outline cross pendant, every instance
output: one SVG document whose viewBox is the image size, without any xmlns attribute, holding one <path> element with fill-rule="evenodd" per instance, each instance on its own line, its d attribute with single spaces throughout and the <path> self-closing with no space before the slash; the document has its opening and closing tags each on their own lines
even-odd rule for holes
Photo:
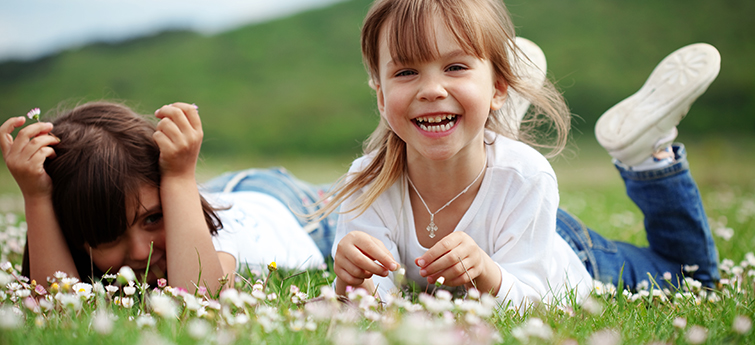
<svg viewBox="0 0 755 345">
<path fill-rule="evenodd" d="M 432 238 L 436 237 L 435 236 L 435 231 L 439 230 L 438 229 L 433 220 L 431 218 L 431 221 L 427 227 L 426 228 L 426 229 L 429 233 L 429 237 Z"/>
</svg>

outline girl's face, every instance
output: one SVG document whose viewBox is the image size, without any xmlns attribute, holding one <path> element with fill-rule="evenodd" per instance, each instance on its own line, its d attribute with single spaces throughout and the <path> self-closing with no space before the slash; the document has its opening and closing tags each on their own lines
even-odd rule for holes
<svg viewBox="0 0 755 345">
<path fill-rule="evenodd" d="M 407 145 L 407 159 L 411 162 L 421 157 L 432 160 L 446 160 L 461 154 L 484 154 L 483 130 L 490 111 L 499 109 L 505 101 L 507 85 L 503 79 L 497 80 L 490 62 L 465 53 L 441 20 L 435 18 L 434 28 L 438 57 L 428 62 L 411 62 L 403 64 L 392 59 L 384 24 L 379 46 L 379 81 L 375 86 L 379 111 L 393 130 Z"/>
<path fill-rule="evenodd" d="M 103 272 L 115 273 L 123 266 L 129 266 L 137 273 L 137 277 L 143 276 L 149 258 L 150 264 L 148 281 L 153 282 L 158 278 L 167 276 L 165 250 L 165 231 L 158 188 L 144 185 L 139 189 L 139 198 L 141 203 L 135 211 L 133 206 L 127 206 L 127 213 L 129 217 L 129 225 L 125 233 L 114 241 L 101 244 L 96 247 L 84 246 L 87 251 L 91 250 L 92 259 L 95 266 Z M 150 258 L 150 243 L 153 243 L 151 259 Z"/>
</svg>

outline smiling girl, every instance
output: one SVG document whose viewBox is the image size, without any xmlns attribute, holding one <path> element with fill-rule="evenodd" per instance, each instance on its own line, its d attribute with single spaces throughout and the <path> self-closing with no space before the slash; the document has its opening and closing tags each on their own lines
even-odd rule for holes
<svg viewBox="0 0 755 345">
<path fill-rule="evenodd" d="M 362 27 L 362 54 L 375 93 L 381 122 L 366 143 L 365 154 L 353 162 L 344 184 L 337 188 L 327 211 L 342 207 L 333 251 L 337 293 L 343 294 L 348 286 L 364 288 L 384 298 L 403 283 L 393 273 L 403 264 L 407 279 L 423 288 L 442 279 L 450 288 L 475 288 L 518 306 L 534 301 L 559 302 L 570 292 L 579 298 L 592 289 L 593 278 L 617 284 L 620 279 L 632 288 L 642 279 L 671 272 L 671 283 L 681 281 L 683 264 L 697 264 L 701 268 L 693 275 L 710 287 L 717 278 L 717 256 L 696 187 L 689 174 L 683 147 L 671 147 L 678 121 L 718 73 L 718 53 L 708 45 L 695 45 L 673 53 L 670 60 L 679 61 L 688 53 L 695 57 L 688 85 L 673 85 L 667 76 L 680 72 L 662 62 L 639 93 L 605 114 L 599 122 L 598 138 L 615 158 L 631 197 L 645 213 L 650 248 L 643 248 L 605 240 L 560 208 L 556 176 L 546 158 L 533 148 L 539 136 L 555 139 L 552 155 L 562 150 L 569 130 L 570 114 L 560 94 L 547 81 L 544 87 L 526 81 L 527 77 L 512 67 L 522 63 L 511 20 L 503 4 L 496 0 L 375 0 Z M 533 105 L 533 114 L 518 128 L 522 114 L 506 99 L 515 94 Z M 651 133 L 640 138 L 629 133 Z"/>
</svg>

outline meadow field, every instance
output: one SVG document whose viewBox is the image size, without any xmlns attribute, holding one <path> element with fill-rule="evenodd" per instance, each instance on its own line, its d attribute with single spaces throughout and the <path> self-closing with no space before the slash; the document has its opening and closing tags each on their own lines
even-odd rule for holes
<svg viewBox="0 0 755 345">
<path fill-rule="evenodd" d="M 538 42 L 548 58 L 548 75 L 562 90 L 574 115 L 572 142 L 565 153 L 551 161 L 560 181 L 561 205 L 606 237 L 638 244 L 646 244 L 640 211 L 625 196 L 623 185 L 608 156 L 595 140 L 591 130 L 600 113 L 638 89 L 657 62 L 675 49 L 696 42 L 711 42 L 722 54 L 721 73 L 679 127 L 706 210 L 720 256 L 722 281 L 715 290 L 702 290 L 696 281 L 684 281 L 679 289 L 663 290 L 651 279 L 637 290 L 600 285 L 582 305 L 566 299 L 559 307 L 499 305 L 487 295 L 471 292 L 464 298 L 415 291 L 383 302 L 357 290 L 340 299 L 329 287 L 334 278 L 331 265 L 308 271 L 246 271 L 234 279 L 235 288 L 223 292 L 201 291 L 194 295 L 165 285 L 145 286 L 125 271 L 92 284 L 78 282 L 62 274 L 50 278 L 51 287 L 19 276 L 25 232 L 22 198 L 4 163 L 0 167 L 0 345 L 37 343 L 52 344 L 108 343 L 113 344 L 604 344 L 755 344 L 755 182 L 755 94 L 754 39 L 754 1 L 609 1 L 506 1 L 520 35 Z M 374 95 L 368 86 L 359 51 L 359 29 L 370 0 L 351 0 L 303 13 L 210 36 L 182 30 L 116 43 L 96 43 L 32 61 L 0 62 L 0 122 L 39 106 L 49 116 L 59 108 L 93 100 L 119 100 L 146 115 L 168 102 L 186 101 L 200 105 L 205 137 L 197 173 L 199 183 L 226 171 L 255 167 L 283 166 L 301 179 L 315 183 L 331 183 L 344 173 L 377 122 Z"/>
<path fill-rule="evenodd" d="M 583 305 L 568 301 L 561 307 L 534 306 L 521 310 L 498 304 L 488 297 L 471 294 L 462 300 L 440 293 L 432 297 L 423 291 L 408 293 L 402 298 L 380 303 L 366 293 L 352 292 L 347 301 L 339 300 L 329 287 L 334 277 L 330 266 L 307 271 L 246 272 L 236 279 L 236 289 L 219 294 L 191 294 L 169 287 L 142 286 L 112 277 L 92 286 L 60 277 L 48 292 L 19 277 L 20 253 L 24 239 L 24 220 L 20 205 L 4 210 L 0 218 L 0 344 L 105 342 L 115 344 L 232 344 L 251 343 L 284 344 L 692 344 L 742 344 L 755 342 L 755 332 L 751 331 L 755 302 L 755 179 L 751 173 L 755 163 L 743 157 L 755 147 L 754 141 L 710 138 L 695 140 L 685 137 L 693 174 L 698 182 L 721 259 L 722 281 L 718 289 L 706 292 L 689 280 L 678 290 L 660 290 L 651 279 L 645 287 L 633 292 L 610 286 L 600 286 Z M 584 139 L 552 163 L 560 178 L 562 206 L 579 216 L 587 224 L 608 237 L 638 244 L 645 243 L 641 214 L 624 194 L 623 186 L 606 153 L 596 144 Z M 260 162 L 254 166 L 284 166 L 304 179 L 322 183 L 336 179 L 347 167 L 351 156 L 290 159 Z M 251 166 L 244 159 L 229 161 L 206 158 L 198 169 L 199 176 L 210 177 L 219 172 Z M 0 170 L 5 203 L 20 203 L 19 197 L 6 185 L 10 179 L 6 170 Z"/>
</svg>

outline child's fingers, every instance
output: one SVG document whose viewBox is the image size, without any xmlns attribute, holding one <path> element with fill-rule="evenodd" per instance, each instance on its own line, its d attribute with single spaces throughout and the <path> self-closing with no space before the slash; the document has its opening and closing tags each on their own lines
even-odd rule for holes
<svg viewBox="0 0 755 345">
<path fill-rule="evenodd" d="M 379 254 L 372 253 L 378 250 L 370 244 L 362 244 L 361 247 L 358 243 L 357 245 L 344 250 L 343 255 L 348 261 L 360 269 L 369 273 L 370 275 L 375 274 L 382 276 L 386 276 L 388 274 L 386 268 L 380 265 L 374 261 L 374 256 Z"/>
<path fill-rule="evenodd" d="M 371 277 L 373 274 L 363 270 L 350 261 L 348 260 L 341 260 L 338 265 L 335 265 L 334 269 L 334 273 L 342 280 L 349 285 L 360 285 L 366 279 Z"/>
<path fill-rule="evenodd" d="M 50 150 L 54 155 L 54 150 L 48 146 L 57 144 L 60 140 L 58 138 L 50 135 L 37 135 L 29 140 L 28 143 L 21 148 L 20 153 L 23 157 L 30 157 L 34 155 L 38 152 L 43 149 L 48 149 L 43 151 L 48 153 L 43 156 L 48 158 Z M 19 139 L 23 140 L 20 136 Z"/>
<path fill-rule="evenodd" d="M 0 148 L 2 151 L 3 155 L 7 155 L 7 153 L 13 143 L 13 138 L 11 133 L 18 127 L 22 126 L 25 122 L 25 118 L 22 116 L 18 117 L 14 117 L 10 118 L 3 123 L 0 127 Z"/>
<path fill-rule="evenodd" d="M 155 134 L 160 133 L 165 136 L 166 141 L 171 143 L 178 144 L 183 141 L 182 132 L 177 124 L 169 117 L 164 117 L 159 121 L 157 125 Z"/>
<path fill-rule="evenodd" d="M 369 239 L 359 244 L 358 247 L 362 252 L 372 260 L 371 263 L 380 267 L 382 273 L 384 270 L 393 271 L 397 270 L 399 266 L 394 259 L 390 252 L 381 241 L 371 236 L 367 235 Z M 385 274 L 379 273 L 374 273 L 386 276 L 387 272 Z M 381 263 L 378 266 L 374 261 Z"/>
<path fill-rule="evenodd" d="M 463 239 L 461 236 L 457 236 L 456 233 L 452 233 L 439 241 L 426 252 L 414 261 L 421 268 L 425 268 L 429 265 L 435 263 L 435 261 L 444 256 L 460 245 Z"/>
<path fill-rule="evenodd" d="M 177 102 L 172 104 L 172 106 L 176 107 L 182 110 L 190 126 L 196 130 L 201 130 L 201 120 L 198 113 L 198 107 L 194 104 L 189 104 L 181 102 Z"/>
</svg>

